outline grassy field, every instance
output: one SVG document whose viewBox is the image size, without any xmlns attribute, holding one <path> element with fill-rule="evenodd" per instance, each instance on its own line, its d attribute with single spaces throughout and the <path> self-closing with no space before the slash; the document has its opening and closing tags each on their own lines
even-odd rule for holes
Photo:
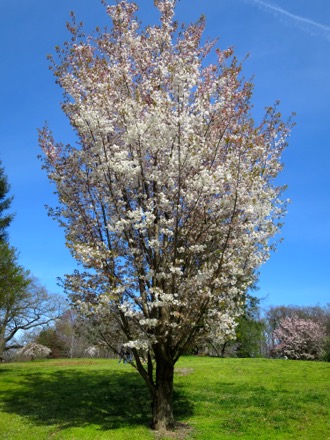
<svg viewBox="0 0 330 440">
<path fill-rule="evenodd" d="M 177 436 L 181 439 L 209 440 L 216 439 L 281 439 L 330 440 L 330 364 L 310 362 L 260 359 L 228 359 L 184 357 L 177 364 L 175 382 L 175 414 L 178 421 L 191 427 L 179 430 Z M 130 366 L 121 364 L 114 360 L 58 360 L 0 365 L 0 440 L 44 440 L 49 439 L 90 440 L 109 439 L 114 440 L 155 439 L 155 434 L 148 429 L 150 418 L 150 400 L 143 382 Z"/>
</svg>

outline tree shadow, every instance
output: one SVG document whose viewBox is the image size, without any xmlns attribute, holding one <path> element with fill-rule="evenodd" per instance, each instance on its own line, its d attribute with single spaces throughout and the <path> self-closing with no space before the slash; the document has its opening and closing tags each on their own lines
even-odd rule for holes
<svg viewBox="0 0 330 440">
<path fill-rule="evenodd" d="M 112 371 L 88 371 L 80 372 L 76 370 L 64 370 L 45 375 L 41 373 L 25 374 L 18 387 L 0 393 L 0 399 L 4 411 L 27 417 L 36 424 L 58 425 L 60 429 L 66 429 L 72 427 L 83 427 L 90 424 L 98 425 L 101 430 L 109 430 L 138 425 L 149 426 L 151 421 L 151 402 L 149 393 L 143 381 L 135 371 L 128 372 Z M 176 418 L 180 419 L 187 417 L 191 412 L 191 407 L 181 392 L 177 390 L 175 397 Z"/>
</svg>

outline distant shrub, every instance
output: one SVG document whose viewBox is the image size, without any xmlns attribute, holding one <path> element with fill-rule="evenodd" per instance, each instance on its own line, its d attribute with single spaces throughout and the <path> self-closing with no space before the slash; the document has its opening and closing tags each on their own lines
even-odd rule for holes
<svg viewBox="0 0 330 440">
<path fill-rule="evenodd" d="M 51 354 L 51 349 L 43 345 L 35 343 L 30 343 L 26 345 L 16 353 L 16 358 L 21 359 L 30 359 L 30 360 L 46 358 Z"/>
<path fill-rule="evenodd" d="M 94 346 L 91 346 L 84 350 L 84 353 L 85 357 L 95 358 L 100 356 L 100 351 L 98 347 Z"/>
<path fill-rule="evenodd" d="M 274 338 L 277 343 L 273 349 L 273 355 L 277 357 L 287 357 L 288 359 L 315 360 L 321 359 L 323 354 L 326 334 L 324 326 L 309 319 L 302 319 L 295 316 L 287 317 L 281 320 L 278 328 L 273 331 Z"/>
</svg>

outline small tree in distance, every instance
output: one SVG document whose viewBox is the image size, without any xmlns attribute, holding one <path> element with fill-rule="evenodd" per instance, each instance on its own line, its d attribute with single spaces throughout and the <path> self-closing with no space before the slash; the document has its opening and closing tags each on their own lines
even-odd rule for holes
<svg viewBox="0 0 330 440">
<path fill-rule="evenodd" d="M 265 318 L 265 334 L 267 345 L 267 350 L 269 355 L 273 355 L 273 350 L 278 343 L 275 337 L 275 332 L 286 318 L 300 318 L 300 319 L 314 322 L 320 325 L 326 331 L 326 339 L 330 341 L 330 305 L 329 303 L 323 306 L 318 305 L 312 306 L 297 306 L 293 305 L 283 306 L 285 305 L 277 306 L 272 306 L 266 311 Z M 325 352 L 325 359 L 329 359 L 330 350 L 329 349 L 329 345 L 326 345 Z"/>
<path fill-rule="evenodd" d="M 274 337 L 277 343 L 273 350 L 273 354 L 277 356 L 285 356 L 290 359 L 309 360 L 314 360 L 321 359 L 324 349 L 326 333 L 324 327 L 321 323 L 314 322 L 310 319 L 302 319 L 296 316 L 293 316 L 282 319 L 278 328 L 274 332 Z"/>
<path fill-rule="evenodd" d="M 87 37 L 76 23 L 68 25 L 73 40 L 58 50 L 59 61 L 53 61 L 54 73 L 65 95 L 63 109 L 80 139 L 77 147 L 56 143 L 47 127 L 40 132 L 40 143 L 45 154 L 44 165 L 51 181 L 55 183 L 60 206 L 50 212 L 65 229 L 67 244 L 73 255 L 82 265 L 82 270 L 66 277 L 66 288 L 79 311 L 96 320 L 114 321 L 106 328 L 119 330 L 126 347 L 132 350 L 135 366 L 149 388 L 153 403 L 153 428 L 170 430 L 174 425 L 172 398 L 174 366 L 182 354 L 198 339 L 209 336 L 216 324 L 224 329 L 231 328 L 241 311 L 246 291 L 255 281 L 257 268 L 269 257 L 270 241 L 279 228 L 284 209 L 280 196 L 283 188 L 274 186 L 274 180 L 282 168 L 280 160 L 288 130 L 276 108 L 268 108 L 264 120 L 256 126 L 250 114 L 252 85 L 240 79 L 241 66 L 233 56 L 233 50 L 216 50 L 216 61 L 206 66 L 205 60 L 215 43 L 200 44 L 205 24 L 204 18 L 189 26 L 180 26 L 173 20 L 175 0 L 155 0 L 155 4 L 160 13 L 160 25 L 141 29 L 135 14 L 138 6 L 128 1 L 118 1 L 106 10 L 112 21 L 111 29 Z M 140 359 L 141 349 L 145 352 L 146 364 Z"/>
</svg>

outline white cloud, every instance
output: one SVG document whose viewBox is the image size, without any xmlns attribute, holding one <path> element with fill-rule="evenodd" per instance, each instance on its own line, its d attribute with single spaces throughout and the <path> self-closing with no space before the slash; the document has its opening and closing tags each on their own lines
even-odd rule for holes
<svg viewBox="0 0 330 440">
<path fill-rule="evenodd" d="M 298 27 L 304 31 L 314 36 L 322 36 L 330 41 L 330 26 L 325 25 L 305 17 L 300 16 L 292 13 L 274 4 L 268 3 L 262 0 L 245 0 L 249 3 L 254 3 L 260 7 L 266 10 L 272 12 L 276 16 L 289 22 Z"/>
</svg>

